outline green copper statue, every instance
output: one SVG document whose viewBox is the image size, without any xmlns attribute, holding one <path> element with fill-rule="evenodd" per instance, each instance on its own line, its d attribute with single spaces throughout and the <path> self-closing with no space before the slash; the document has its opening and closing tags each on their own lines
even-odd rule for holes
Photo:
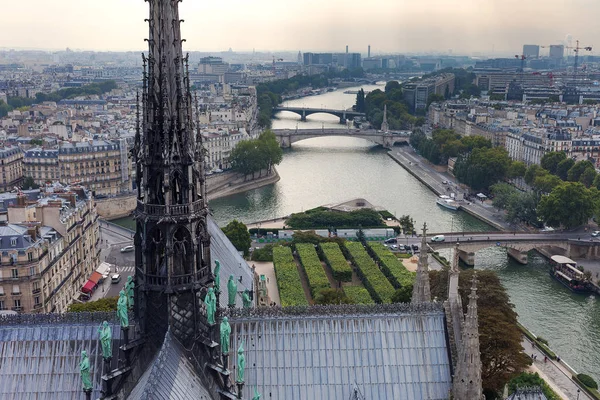
<svg viewBox="0 0 600 400">
<path fill-rule="evenodd" d="M 219 293 L 220 291 L 220 270 L 221 266 L 219 260 L 215 260 L 214 278 L 214 285 L 215 291 Z"/>
<path fill-rule="evenodd" d="M 84 391 L 92 390 L 92 384 L 90 374 L 90 362 L 86 351 L 84 350 L 81 354 L 81 360 L 79 364 L 80 370 L 80 375 L 82 382 L 82 387 Z"/>
<path fill-rule="evenodd" d="M 250 298 L 250 294 L 248 289 L 246 289 L 243 294 L 242 296 L 243 304 L 243 308 L 247 309 L 251 307 L 252 303 L 252 301 Z"/>
<path fill-rule="evenodd" d="M 232 307 L 234 307 L 236 302 L 237 286 L 237 284 L 234 279 L 234 275 L 232 273 L 229 278 L 227 286 L 228 290 L 228 305 Z"/>
<path fill-rule="evenodd" d="M 206 307 L 207 317 L 208 323 L 212 325 L 215 324 L 216 301 L 216 298 L 213 287 L 209 288 L 204 300 L 204 301 Z"/>
<path fill-rule="evenodd" d="M 243 341 L 238 349 L 237 366 L 237 382 L 244 382 L 244 375 L 246 363 L 245 358 L 243 345 Z"/>
<path fill-rule="evenodd" d="M 120 290 L 119 297 L 117 304 L 117 316 L 120 322 L 122 328 L 129 328 L 128 319 L 128 309 L 127 298 L 124 290 Z"/>
<path fill-rule="evenodd" d="M 108 322 L 104 321 L 98 330 L 100 341 L 101 342 L 103 358 L 108 359 L 112 358 L 112 332 Z"/>
<path fill-rule="evenodd" d="M 221 350 L 222 354 L 225 354 L 229 353 L 229 345 L 230 341 L 231 327 L 229 323 L 228 324 L 228 319 L 227 317 L 223 317 L 223 319 L 220 325 L 220 342 Z"/>
<path fill-rule="evenodd" d="M 252 399 L 253 400 L 260 400 L 261 395 L 260 394 L 258 391 L 257 387 L 255 387 L 254 396 Z"/>
<path fill-rule="evenodd" d="M 133 277 L 129 275 L 125 286 L 125 291 L 127 295 L 128 305 L 128 309 L 132 309 L 134 305 L 134 289 L 135 285 L 133 281 Z"/>
</svg>

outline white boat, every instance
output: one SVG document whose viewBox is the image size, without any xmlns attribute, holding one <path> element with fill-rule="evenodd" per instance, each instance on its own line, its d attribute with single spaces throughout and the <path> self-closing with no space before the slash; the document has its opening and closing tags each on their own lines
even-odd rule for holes
<svg viewBox="0 0 600 400">
<path fill-rule="evenodd" d="M 459 209 L 460 205 L 452 198 L 448 196 L 444 195 L 440 195 L 438 199 L 436 201 L 437 204 L 443 207 L 451 210 L 456 211 Z"/>
</svg>

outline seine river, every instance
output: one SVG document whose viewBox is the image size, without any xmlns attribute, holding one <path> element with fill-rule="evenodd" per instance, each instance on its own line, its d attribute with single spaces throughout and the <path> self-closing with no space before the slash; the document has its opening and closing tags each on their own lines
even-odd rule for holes
<svg viewBox="0 0 600 400">
<path fill-rule="evenodd" d="M 223 226 L 233 219 L 250 222 L 273 218 L 327 204 L 343 202 L 355 198 L 364 198 L 375 205 L 383 207 L 398 216 L 410 214 L 420 227 L 424 221 L 434 231 L 482 231 L 491 229 L 487 225 L 464 213 L 456 213 L 442 209 L 435 204 L 435 195 L 391 159 L 385 151 L 362 139 L 324 137 L 294 143 L 292 149 L 285 152 L 282 162 L 277 168 L 282 180 L 270 186 L 211 201 L 210 207 L 216 220 Z M 549 266 L 546 260 L 536 252 L 531 252 L 528 265 L 522 266 L 507 258 L 506 252 L 498 248 L 491 248 L 476 253 L 476 268 L 496 270 L 516 307 L 520 322 L 536 334 L 545 337 L 557 354 L 580 373 L 588 373 L 600 381 L 600 302 L 598 298 L 572 294 L 548 275 Z M 355 95 L 343 93 L 347 88 L 291 101 L 286 104 L 306 107 L 347 108 L 354 104 Z M 336 117 L 323 114 L 311 115 L 306 122 L 300 122 L 297 115 L 283 111 L 273 121 L 273 128 L 336 127 L 344 129 Z M 377 88 L 377 86 L 362 86 L 367 91 Z"/>
</svg>

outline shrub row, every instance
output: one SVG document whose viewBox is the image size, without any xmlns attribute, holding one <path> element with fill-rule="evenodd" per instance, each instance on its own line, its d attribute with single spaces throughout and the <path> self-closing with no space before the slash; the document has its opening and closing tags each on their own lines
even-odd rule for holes
<svg viewBox="0 0 600 400">
<path fill-rule="evenodd" d="M 391 298 L 394 293 L 393 287 L 369 255 L 361 243 L 353 242 L 346 242 L 344 245 L 349 257 L 353 263 L 365 287 L 369 292 L 374 301 L 378 303 L 391 303 Z"/>
<path fill-rule="evenodd" d="M 588 382 L 588 383 L 595 382 L 592 378 L 587 375 L 583 374 L 579 374 L 577 375 L 572 375 L 573 380 L 592 398 L 596 400 L 600 400 L 600 394 L 597 389 L 595 389 L 592 387 L 587 385 L 584 381 L 584 380 Z M 592 380 L 590 381 L 587 379 L 581 380 L 582 375 Z"/>
<path fill-rule="evenodd" d="M 366 289 L 360 286 L 345 286 L 343 289 L 347 297 L 355 304 L 375 304 L 369 293 Z"/>
<path fill-rule="evenodd" d="M 307 243 L 300 243 L 295 246 L 310 288 L 313 299 L 317 296 L 322 289 L 330 288 L 330 284 L 313 244 Z"/>
<path fill-rule="evenodd" d="M 555 353 L 547 346 L 538 340 L 538 338 L 520 323 L 516 323 L 518 327 L 524 335 L 530 340 L 534 342 L 542 352 L 546 354 L 550 359 L 554 360 L 558 359 Z"/>
<path fill-rule="evenodd" d="M 273 250 L 273 258 L 274 266 L 282 307 L 304 305 L 308 305 L 302 285 L 299 273 L 290 248 L 288 247 L 275 247 Z"/>
<path fill-rule="evenodd" d="M 339 247 L 338 243 L 323 243 L 319 244 L 324 260 L 332 271 L 334 279 L 338 281 L 349 282 L 352 280 L 352 271 Z"/>
<path fill-rule="evenodd" d="M 413 284 L 415 279 L 415 273 L 408 271 L 404 266 L 388 248 L 377 242 L 369 242 L 368 245 L 372 252 L 375 259 L 379 261 L 382 271 L 396 289 Z"/>
</svg>

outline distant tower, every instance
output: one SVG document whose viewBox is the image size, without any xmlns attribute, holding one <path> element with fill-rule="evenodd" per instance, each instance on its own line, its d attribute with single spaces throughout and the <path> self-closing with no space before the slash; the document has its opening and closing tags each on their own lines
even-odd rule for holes
<svg viewBox="0 0 600 400">
<path fill-rule="evenodd" d="M 384 107 L 384 111 L 383 120 L 381 126 L 381 131 L 386 132 L 390 131 L 389 130 L 389 126 L 387 120 L 387 106 L 385 103 Z"/>
<path fill-rule="evenodd" d="M 303 57 L 301 51 L 299 51 L 298 54 L 297 59 L 297 63 L 300 65 L 304 64 L 303 63 Z"/>
<path fill-rule="evenodd" d="M 419 257 L 416 278 L 413 289 L 412 299 L 412 303 L 431 302 L 431 297 L 428 264 L 428 259 L 426 235 L 427 229 L 426 223 L 424 223 L 422 232 L 421 251 Z"/>
<path fill-rule="evenodd" d="M 141 121 L 138 107 L 138 121 L 133 152 L 137 170 L 137 195 L 135 247 L 136 284 L 135 315 L 143 333 L 157 343 L 161 343 L 168 328 L 186 348 L 208 333 L 207 319 L 201 309 L 202 298 L 213 278 L 210 268 L 210 239 L 207 228 L 207 210 L 202 142 L 198 124 L 194 127 L 188 63 L 188 56 L 183 57 L 178 2 L 170 0 L 154 0 L 149 2 L 149 20 L 148 57 L 143 57 L 143 88 L 141 101 L 143 110 Z"/>
<path fill-rule="evenodd" d="M 369 59 L 371 56 L 371 45 L 368 45 L 368 55 L 367 55 Z"/>
<path fill-rule="evenodd" d="M 478 400 L 483 399 L 482 389 L 481 366 L 481 356 L 479 344 L 478 322 L 477 301 L 477 281 L 476 274 L 473 274 L 472 284 L 467 313 L 464 319 L 462 337 L 462 347 L 459 353 L 453 384 L 453 394 L 455 399 L 469 399 Z"/>
</svg>

